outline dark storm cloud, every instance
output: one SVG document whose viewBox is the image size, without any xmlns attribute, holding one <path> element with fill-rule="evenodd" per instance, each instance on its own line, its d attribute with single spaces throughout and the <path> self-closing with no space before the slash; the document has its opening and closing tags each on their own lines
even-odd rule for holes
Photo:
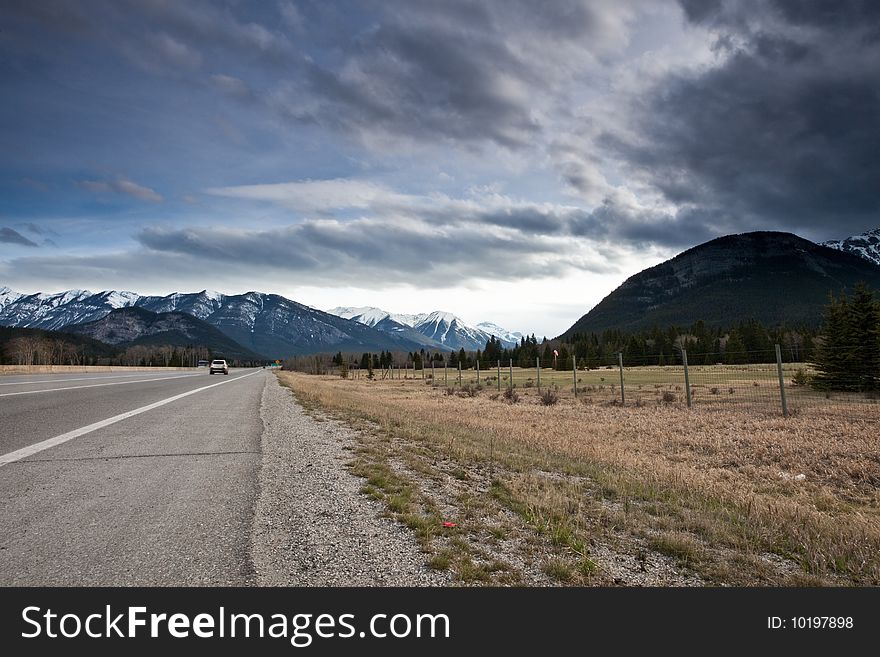
<svg viewBox="0 0 880 657">
<path fill-rule="evenodd" d="M 845 236 L 877 225 L 880 208 L 880 72 L 880 51 L 876 38 L 880 3 L 852 2 L 683 2 L 690 20 L 713 28 L 719 35 L 718 47 L 726 54 L 722 64 L 698 74 L 668 76 L 634 109 L 632 138 L 607 131 L 598 143 L 622 158 L 629 170 L 660 190 L 671 203 L 701 212 L 727 231 L 766 228 L 790 230 L 816 237 Z"/>
<path fill-rule="evenodd" d="M 194 0 L 190 2 L 166 2 L 162 0 L 92 0 L 75 4 L 64 0 L 12 0 L 3 7 L 17 28 L 20 22 L 25 28 L 58 33 L 92 43 L 100 42 L 116 50 L 141 69 L 156 74 L 182 75 L 202 68 L 204 51 L 213 57 L 233 55 L 244 62 L 260 61 L 261 65 L 286 66 L 297 56 L 288 38 L 268 21 L 241 19 L 232 9 L 217 3 Z M 41 49 L 33 52 L 39 58 L 52 56 L 56 45 L 43 41 Z M 29 49 L 19 36 L 15 41 L 19 49 Z"/>
<path fill-rule="evenodd" d="M 406 282 L 441 287 L 469 281 L 476 277 L 514 279 L 530 276 L 558 276 L 572 265 L 571 260 L 559 253 L 559 244 L 545 239 L 525 238 L 520 234 L 488 233 L 478 225 L 459 225 L 447 230 L 414 222 L 397 223 L 371 220 L 349 221 L 321 220 L 275 229 L 247 231 L 202 227 L 181 230 L 172 228 L 147 228 L 137 236 L 141 244 L 155 252 L 188 255 L 194 264 L 204 260 L 234 261 L 240 265 L 273 268 L 333 283 L 362 283 L 365 275 L 373 282 Z M 596 262 L 596 271 L 606 271 L 611 267 L 609 263 Z"/>
<path fill-rule="evenodd" d="M 37 247 L 38 245 L 34 242 L 13 229 L 8 227 L 0 227 L 0 242 L 4 243 L 15 244 L 31 247 Z"/>
<path fill-rule="evenodd" d="M 311 122 L 365 136 L 405 137 L 427 141 L 448 140 L 466 143 L 492 142 L 513 149 L 529 147 L 544 129 L 538 111 L 560 97 L 560 76 L 570 63 L 566 57 L 576 52 L 584 61 L 620 37 L 621 23 L 606 19 L 620 11 L 610 3 L 602 9 L 577 1 L 548 3 L 459 1 L 451 3 L 419 2 L 377 3 L 382 9 L 381 18 L 372 29 L 352 31 L 349 39 L 339 39 L 343 57 L 333 65 L 309 60 L 304 63 L 304 77 L 273 97 L 273 104 L 280 113 L 292 119 Z"/>
</svg>

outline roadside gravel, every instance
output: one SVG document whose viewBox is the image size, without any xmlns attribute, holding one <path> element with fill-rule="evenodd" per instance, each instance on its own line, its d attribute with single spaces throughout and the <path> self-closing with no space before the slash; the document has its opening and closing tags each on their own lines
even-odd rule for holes
<svg viewBox="0 0 880 657">
<path fill-rule="evenodd" d="M 262 462 L 251 542 L 252 557 L 259 586 L 440 586 L 449 584 L 449 575 L 429 569 L 411 531 L 388 518 L 382 517 L 383 506 L 359 493 L 363 481 L 350 473 L 344 465 L 351 460 L 355 441 L 352 430 L 333 420 L 318 420 L 306 414 L 287 388 L 280 385 L 275 377 L 268 377 L 262 396 L 261 411 L 264 427 L 262 438 Z"/>
</svg>

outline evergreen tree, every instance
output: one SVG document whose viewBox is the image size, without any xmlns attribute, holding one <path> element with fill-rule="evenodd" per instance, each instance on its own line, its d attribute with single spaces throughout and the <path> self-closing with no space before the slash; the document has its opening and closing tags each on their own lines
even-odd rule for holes
<svg viewBox="0 0 880 657">
<path fill-rule="evenodd" d="M 820 389 L 834 389 L 845 390 L 854 388 L 850 369 L 851 364 L 848 354 L 851 353 L 851 344 L 848 300 L 844 294 L 838 300 L 831 296 L 825 310 L 821 342 L 816 351 L 814 366 L 818 372 L 813 381 L 813 385 Z"/>
<path fill-rule="evenodd" d="M 741 364 L 747 362 L 747 354 L 745 353 L 745 346 L 741 338 L 738 330 L 732 329 L 729 334 L 725 345 L 724 358 L 724 362 L 728 364 Z"/>
<path fill-rule="evenodd" d="M 568 371 L 572 370 L 572 364 L 571 355 L 565 345 L 561 345 L 559 351 L 559 355 L 557 360 L 556 369 L 559 371 Z"/>
<path fill-rule="evenodd" d="M 855 338 L 853 346 L 853 371 L 856 376 L 858 389 L 862 391 L 872 391 L 880 388 L 880 307 L 873 294 L 864 283 L 859 283 L 854 291 L 850 308 L 849 322 L 851 335 Z"/>
</svg>

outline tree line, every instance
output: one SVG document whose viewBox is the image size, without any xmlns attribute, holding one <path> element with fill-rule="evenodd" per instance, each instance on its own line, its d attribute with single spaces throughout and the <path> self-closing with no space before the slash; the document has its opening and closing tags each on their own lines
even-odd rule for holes
<svg viewBox="0 0 880 657">
<path fill-rule="evenodd" d="M 196 366 L 200 360 L 211 360 L 215 355 L 209 347 L 195 345 L 133 345 L 117 348 L 86 337 L 46 330 L 0 327 L 0 364 L 15 365 L 105 365 L 175 367 Z"/>
<path fill-rule="evenodd" d="M 818 374 L 810 382 L 816 388 L 844 390 L 880 390 L 880 303 L 864 284 L 856 287 L 851 296 L 830 297 L 820 327 L 803 326 L 797 327 L 766 326 L 755 319 L 743 320 L 725 328 L 708 326 L 703 320 L 686 327 L 672 326 L 633 332 L 611 329 L 598 333 L 576 333 L 569 339 L 539 340 L 533 335 L 525 336 L 513 347 L 504 346 L 493 335 L 481 350 L 469 351 L 462 349 L 444 352 L 422 349 L 416 352 L 393 352 L 323 355 L 288 359 L 285 368 L 320 373 L 331 367 L 358 367 L 363 370 L 379 370 L 391 367 L 430 368 L 432 363 L 453 368 L 473 369 L 479 363 L 480 369 L 489 370 L 500 362 L 502 366 L 534 367 L 539 360 L 543 369 L 572 370 L 574 357 L 579 368 L 617 366 L 621 357 L 625 366 L 682 364 L 682 350 L 687 350 L 689 365 L 774 363 L 776 359 L 775 345 L 780 344 L 783 362 L 811 363 Z"/>
<path fill-rule="evenodd" d="M 813 365 L 817 371 L 810 384 L 816 389 L 871 392 L 880 391 L 880 302 L 869 288 L 862 284 L 855 288 L 851 297 L 843 294 L 837 297 L 831 296 L 825 310 L 822 331 L 822 340 L 816 351 Z"/>
</svg>

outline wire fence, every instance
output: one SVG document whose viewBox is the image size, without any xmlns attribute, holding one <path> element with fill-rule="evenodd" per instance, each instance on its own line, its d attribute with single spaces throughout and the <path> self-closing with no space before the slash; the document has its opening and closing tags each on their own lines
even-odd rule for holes
<svg viewBox="0 0 880 657">
<path fill-rule="evenodd" d="M 651 405 L 687 408 L 742 409 L 766 414 L 797 415 L 809 409 L 811 414 L 842 414 L 871 421 L 880 420 L 880 373 L 837 372 L 831 381 L 825 381 L 813 363 L 785 362 L 778 347 L 773 350 L 725 353 L 726 363 L 692 365 L 688 362 L 706 363 L 707 354 L 690 354 L 685 349 L 673 355 L 638 358 L 628 357 L 626 366 L 620 356 L 617 364 L 591 368 L 579 363 L 576 357 L 570 356 L 562 363 L 559 358 L 536 358 L 532 367 L 525 367 L 510 360 L 489 365 L 485 362 L 466 367 L 436 361 L 414 366 L 412 362 L 372 370 L 372 378 L 445 387 L 450 393 L 484 391 L 489 394 L 515 394 L 526 402 L 545 403 L 554 399 L 574 398 L 583 403 L 642 407 Z M 354 367 L 346 373 L 350 378 L 361 379 L 368 377 L 368 371 Z M 338 369 L 326 373 L 341 373 Z"/>
</svg>

